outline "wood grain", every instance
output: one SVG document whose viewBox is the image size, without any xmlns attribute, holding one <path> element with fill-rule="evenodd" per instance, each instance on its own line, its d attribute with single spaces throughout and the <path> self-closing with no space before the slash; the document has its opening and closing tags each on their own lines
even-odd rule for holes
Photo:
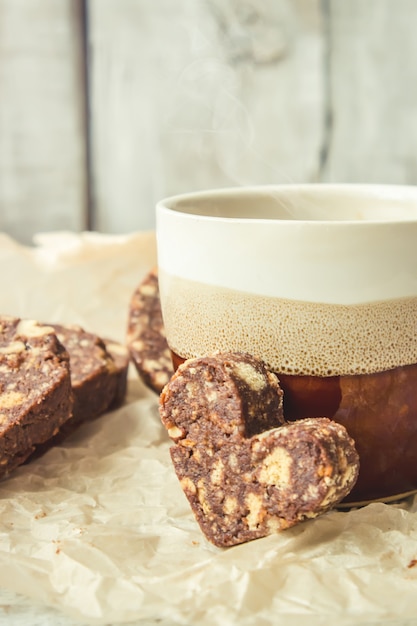
<svg viewBox="0 0 417 626">
<path fill-rule="evenodd" d="M 231 0 L 183 1 L 179 3 L 161 0 L 152 3 L 124 0 L 122 12 L 118 0 L 91 0 L 92 149 L 95 225 L 100 231 L 117 232 L 154 227 L 154 204 L 163 196 L 203 188 L 246 184 L 317 180 L 323 128 L 322 41 L 319 0 L 266 1 L 241 5 Z"/>
<path fill-rule="evenodd" d="M 40 230 L 79 229 L 84 228 L 86 215 L 85 196 L 86 175 L 84 157 L 83 111 L 80 88 L 81 61 L 79 55 L 77 2 L 70 0 L 1 0 L 0 7 L 0 228 L 24 242 L 29 242 L 33 233 Z"/>
<path fill-rule="evenodd" d="M 329 139 L 328 159 L 323 172 L 323 179 L 333 181 L 411 184 L 417 184 L 417 39 L 415 35 L 415 25 L 417 21 L 417 4 L 411 0 L 399 0 L 394 4 L 388 0 L 352 0 L 343 3 L 336 0 L 329 0 L 329 28 L 330 36 L 329 49 L 331 128 Z"/>
<path fill-rule="evenodd" d="M 417 17 L 417 4 L 412 0 L 349 0 L 180 0 L 84 0 L 88 7 L 88 57 L 82 58 L 80 7 L 83 0 L 0 0 L 0 229 L 28 243 L 35 231 L 65 229 L 78 231 L 86 227 L 109 233 L 154 229 L 154 203 L 163 196 L 204 188 L 250 184 L 322 181 L 417 184 L 417 39 L 414 34 Z M 88 95 L 89 117 L 84 115 Z M 87 71 L 87 89 L 82 79 Z"/>
</svg>

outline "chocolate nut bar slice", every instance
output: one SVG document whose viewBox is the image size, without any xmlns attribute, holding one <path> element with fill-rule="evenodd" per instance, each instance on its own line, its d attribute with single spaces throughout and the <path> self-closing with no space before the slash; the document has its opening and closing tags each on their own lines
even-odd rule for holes
<svg viewBox="0 0 417 626">
<path fill-rule="evenodd" d="M 283 393 L 276 376 L 267 370 L 263 362 L 246 353 L 221 353 L 187 360 L 179 367 L 162 393 L 160 399 L 160 417 L 173 441 L 183 446 L 203 443 L 212 453 L 216 447 L 235 439 L 241 442 L 243 432 L 247 437 L 284 424 L 283 409 Z"/>
<path fill-rule="evenodd" d="M 121 404 L 125 396 L 128 364 L 128 359 L 124 347 L 108 340 L 107 347 L 103 339 L 77 325 L 70 325 L 52 324 L 59 340 L 67 350 L 70 358 L 71 383 L 74 396 L 73 419 L 60 431 L 60 436 L 64 437 L 85 421 L 96 418 L 115 406 Z"/>
<path fill-rule="evenodd" d="M 153 269 L 142 281 L 134 292 L 130 302 L 126 342 L 129 348 L 132 360 L 140 377 L 146 385 L 159 395 L 164 386 L 168 382 L 174 371 L 170 351 L 166 340 L 159 295 L 159 287 L 157 270 Z"/>
<path fill-rule="evenodd" d="M 52 447 L 61 443 L 80 426 L 87 421 L 95 419 L 106 412 L 115 409 L 121 405 L 125 398 L 127 387 L 127 375 L 129 363 L 129 355 L 126 347 L 111 340 L 104 340 L 92 333 L 86 331 L 78 325 L 67 325 L 51 324 L 60 341 L 65 347 L 69 354 L 71 375 L 71 385 L 74 399 L 72 419 L 65 422 L 59 430 L 49 439 L 41 445 L 37 445 L 35 450 L 28 459 L 28 463 L 40 457 Z"/>
<path fill-rule="evenodd" d="M 160 396 L 160 412 L 161 418 L 175 444 L 170 451 L 175 471 L 196 519 L 207 539 L 221 548 L 263 537 L 324 513 L 340 501 L 350 492 L 358 476 L 359 460 L 353 441 L 343 426 L 325 418 L 310 418 L 283 425 L 279 406 L 283 399 L 275 387 L 279 384 L 266 376 L 262 364 L 248 355 L 227 353 L 196 359 L 190 359 L 180 366 Z"/>
<path fill-rule="evenodd" d="M 121 406 L 125 400 L 127 389 L 127 379 L 130 360 L 130 355 L 127 346 L 106 338 L 103 340 L 106 350 L 113 359 L 114 367 L 113 371 L 111 375 L 115 380 L 115 394 L 107 410 L 112 410 Z"/>
<path fill-rule="evenodd" d="M 68 353 L 59 341 L 53 328 L 35 321 L 0 315 L 0 476 L 4 476 L 26 460 L 35 448 L 54 436 L 62 426 L 71 419 L 73 401 Z"/>
</svg>

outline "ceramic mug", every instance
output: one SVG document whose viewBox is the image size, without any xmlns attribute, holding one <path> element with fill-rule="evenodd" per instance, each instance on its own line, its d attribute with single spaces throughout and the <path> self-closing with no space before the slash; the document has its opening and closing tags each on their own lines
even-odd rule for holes
<svg viewBox="0 0 417 626">
<path fill-rule="evenodd" d="M 175 366 L 187 358 L 225 350 L 245 351 L 262 358 L 278 377 L 284 392 L 284 415 L 287 420 L 325 416 L 342 423 L 356 442 L 361 464 L 358 482 L 345 502 L 352 503 L 396 499 L 417 491 L 417 188 L 403 186 L 306 184 L 215 190 L 167 198 L 157 204 L 157 240 L 159 285 L 165 330 Z"/>
</svg>

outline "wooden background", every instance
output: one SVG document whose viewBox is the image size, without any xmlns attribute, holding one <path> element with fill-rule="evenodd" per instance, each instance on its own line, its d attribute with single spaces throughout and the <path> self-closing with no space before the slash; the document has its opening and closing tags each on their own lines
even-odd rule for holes
<svg viewBox="0 0 417 626">
<path fill-rule="evenodd" d="M 154 204 L 162 196 L 202 188 L 247 184 L 328 181 L 417 184 L 417 4 L 416 0 L 179 0 L 0 0 L 0 229 L 28 244 L 37 231 L 92 229 L 112 234 L 154 228 Z"/>
</svg>

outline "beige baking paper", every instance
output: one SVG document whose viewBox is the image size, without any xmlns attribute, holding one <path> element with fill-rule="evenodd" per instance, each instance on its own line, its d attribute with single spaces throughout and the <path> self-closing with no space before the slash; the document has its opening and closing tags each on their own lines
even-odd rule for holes
<svg viewBox="0 0 417 626">
<path fill-rule="evenodd" d="M 169 457 L 169 440 L 159 421 L 156 396 L 142 385 L 132 367 L 126 405 L 83 427 L 62 445 L 50 450 L 45 456 L 17 470 L 11 478 L 0 483 L 0 587 L 21 593 L 87 623 L 106 624 L 160 620 L 160 624 L 195 626 L 234 625 L 392 624 L 417 617 L 417 500 L 395 505 L 374 504 L 349 512 L 336 511 L 273 536 L 222 551 L 207 543 L 195 522 L 172 469 Z M 72 322 L 118 341 L 124 340 L 129 300 L 134 288 L 156 261 L 154 233 L 139 233 L 126 236 L 103 236 L 96 234 L 54 233 L 37 237 L 37 248 L 23 248 L 5 236 L 0 236 L 0 312 L 52 322 Z"/>
</svg>

